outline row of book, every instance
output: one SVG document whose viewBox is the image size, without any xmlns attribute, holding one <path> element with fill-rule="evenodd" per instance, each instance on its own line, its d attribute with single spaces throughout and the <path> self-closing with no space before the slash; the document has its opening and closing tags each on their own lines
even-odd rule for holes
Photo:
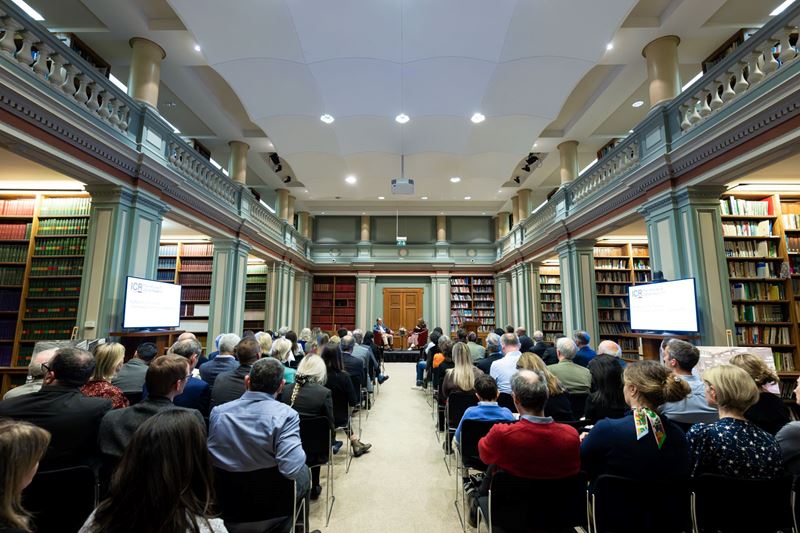
<svg viewBox="0 0 800 533">
<path fill-rule="evenodd" d="M 628 309 L 628 302 L 627 298 L 617 297 L 597 297 L 597 306 L 605 308 L 613 308 Z"/>
<path fill-rule="evenodd" d="M 633 268 L 636 269 L 650 269 L 649 260 L 644 259 L 635 259 L 633 262 Z"/>
<path fill-rule="evenodd" d="M 785 229 L 795 230 L 800 229 L 800 214 L 790 213 L 792 214 L 783 214 L 782 216 L 783 224 Z"/>
<path fill-rule="evenodd" d="M 181 288 L 181 300 L 209 301 L 211 289 L 209 288 Z"/>
<path fill-rule="evenodd" d="M 785 287 L 783 283 L 758 282 L 736 282 L 731 284 L 731 300 L 784 300 L 786 295 L 785 292 Z"/>
<path fill-rule="evenodd" d="M 593 256 L 612 257 L 623 257 L 627 256 L 625 249 L 625 247 L 617 246 L 609 246 L 605 247 L 593 247 Z"/>
<path fill-rule="evenodd" d="M 614 335 L 624 333 L 631 333 L 631 329 L 629 324 L 615 323 L 603 322 L 599 324 L 600 334 L 603 335 Z"/>
<path fill-rule="evenodd" d="M 53 218 L 51 219 L 44 219 L 39 221 L 39 226 L 37 232 L 37 236 L 48 235 L 66 235 L 85 234 L 88 232 L 89 218 Z"/>
<path fill-rule="evenodd" d="M 30 238 L 32 230 L 32 223 L 4 223 L 0 225 L 0 240 L 24 240 Z"/>
<path fill-rule="evenodd" d="M 557 312 L 561 312 L 562 308 L 560 303 L 542 303 L 541 306 L 541 310 L 544 311 Z"/>
<path fill-rule="evenodd" d="M 180 316 L 197 317 L 203 317 L 208 316 L 209 312 L 209 305 L 205 304 L 185 303 L 181 303 L 180 308 Z"/>
<path fill-rule="evenodd" d="M 489 302 L 493 302 L 495 298 L 491 295 L 481 295 L 475 294 L 477 295 L 473 295 L 473 301 L 480 302 L 488 301 Z"/>
<path fill-rule="evenodd" d="M 167 282 L 174 283 L 174 271 L 166 270 L 158 270 L 157 273 L 157 281 Z"/>
<path fill-rule="evenodd" d="M 542 302 L 561 302 L 561 296 L 560 292 L 552 292 L 550 293 L 542 292 L 540 298 Z"/>
<path fill-rule="evenodd" d="M 344 284 L 322 283 L 315 283 L 313 286 L 313 291 L 323 291 L 327 292 L 336 291 L 355 291 L 355 286 L 350 284 Z"/>
<path fill-rule="evenodd" d="M 471 294 L 471 289 L 467 286 L 457 286 L 453 285 L 452 287 L 451 285 L 451 294 Z"/>
<path fill-rule="evenodd" d="M 0 345 L 0 366 L 11 366 L 12 354 L 12 345 L 8 344 Z M 22 376 L 23 378 L 26 376 Z"/>
<path fill-rule="evenodd" d="M 605 282 L 630 282 L 630 273 L 626 271 L 622 272 L 612 272 L 600 271 L 595 273 L 596 275 L 596 281 L 600 283 Z"/>
<path fill-rule="evenodd" d="M 160 244 L 159 249 L 159 256 L 178 256 L 178 244 Z"/>
<path fill-rule="evenodd" d="M 628 259 L 622 259 L 618 260 L 610 259 L 595 259 L 595 268 L 610 269 L 628 269 Z"/>
<path fill-rule="evenodd" d="M 773 278 L 777 276 L 778 272 L 775 263 L 770 261 L 759 262 L 747 261 L 728 261 L 728 272 L 730 277 L 749 278 Z"/>
<path fill-rule="evenodd" d="M 22 199 L 4 199 L 0 200 L 0 215 L 5 216 L 33 216 L 35 205 L 35 198 L 26 198 Z"/>
<path fill-rule="evenodd" d="M 39 217 L 56 216 L 84 216 L 90 214 L 91 199 L 87 197 L 86 198 L 48 198 L 43 201 L 40 211 Z"/>
<path fill-rule="evenodd" d="M 258 274 L 248 274 L 246 281 L 248 285 L 265 285 L 267 282 L 267 276 Z"/>
<path fill-rule="evenodd" d="M 737 304 L 733 306 L 733 314 L 735 322 L 787 322 L 788 319 L 786 311 L 783 305 L 770 304 L 766 305 L 757 305 Z"/>
<path fill-rule="evenodd" d="M 4 319 L 0 321 L 0 339 L 5 340 L 13 339 L 15 337 L 16 327 L 16 320 Z"/>
<path fill-rule="evenodd" d="M 473 293 L 480 294 L 493 294 L 494 292 L 494 287 L 492 286 L 473 286 Z"/>
<path fill-rule="evenodd" d="M 726 240 L 724 243 L 726 257 L 778 257 L 778 247 L 776 242 L 772 241 L 734 241 Z"/>
<path fill-rule="evenodd" d="M 637 271 L 633 273 L 634 275 L 634 283 L 649 283 L 651 280 L 651 273 L 648 271 Z"/>
<path fill-rule="evenodd" d="M 63 301 L 53 300 L 36 300 L 33 302 L 27 302 L 26 307 L 25 318 L 70 318 L 77 316 L 77 309 L 78 305 L 76 300 L 67 300 Z"/>
<path fill-rule="evenodd" d="M 628 286 L 621 284 L 606 284 L 602 288 L 598 288 L 597 295 L 602 296 L 628 295 Z"/>
<path fill-rule="evenodd" d="M 78 275 L 82 275 L 83 263 L 83 259 L 75 258 L 70 258 L 66 260 L 58 260 L 46 258 L 38 258 L 34 257 L 30 272 L 30 276 L 41 277 L 51 275 L 65 276 Z"/>
<path fill-rule="evenodd" d="M 471 309 L 471 306 L 469 302 L 458 302 L 452 301 L 451 304 L 451 309 Z"/>
<path fill-rule="evenodd" d="M 486 301 L 484 302 L 476 302 L 473 307 L 476 309 L 489 309 L 493 311 L 494 309 L 494 303 L 490 301 Z"/>
<path fill-rule="evenodd" d="M 765 200 L 759 201 L 738 199 L 733 196 L 729 196 L 720 200 L 720 211 L 722 215 L 735 215 L 758 216 L 772 216 L 774 213 L 774 208 L 771 200 Z"/>
<path fill-rule="evenodd" d="M 793 236 L 791 237 L 787 235 L 786 237 L 787 251 L 792 253 L 796 253 L 800 252 L 800 236 Z"/>
<path fill-rule="evenodd" d="M 542 313 L 542 319 L 544 322 L 551 321 L 559 321 L 563 318 L 562 317 L 561 313 L 553 313 L 546 312 Z"/>
<path fill-rule="evenodd" d="M 21 298 L 21 290 L 17 289 L 0 289 L 0 311 L 18 311 Z"/>
<path fill-rule="evenodd" d="M 253 275 L 264 275 L 268 274 L 268 268 L 266 264 L 249 264 L 246 271 L 248 276 Z"/>
<path fill-rule="evenodd" d="M 452 293 L 451 296 L 451 301 L 459 301 L 468 302 L 472 301 L 471 295 L 467 294 Z"/>
<path fill-rule="evenodd" d="M 788 327 L 762 326 L 744 326 L 746 327 L 736 326 L 736 334 L 738 343 L 743 344 L 766 344 L 787 345 L 791 344 L 790 331 Z"/>
<path fill-rule="evenodd" d="M 722 226 L 723 236 L 772 236 L 773 224 L 770 219 L 759 221 L 723 221 Z"/>
<path fill-rule="evenodd" d="M 28 294 L 29 297 L 74 296 L 78 296 L 80 292 L 81 279 L 46 279 L 31 279 L 29 283 Z"/>
<path fill-rule="evenodd" d="M 75 319 L 47 322 L 29 322 L 23 327 L 22 336 L 22 341 L 39 340 L 46 340 L 69 339 L 71 336 L 73 327 L 75 326 Z"/>
<path fill-rule="evenodd" d="M 192 272 L 194 273 L 181 272 L 179 275 L 179 284 L 196 285 L 206 284 L 210 286 L 212 278 L 212 273 L 200 273 Z"/>
<path fill-rule="evenodd" d="M 182 243 L 181 256 L 213 256 L 213 244 L 209 243 Z"/>
<path fill-rule="evenodd" d="M 205 259 L 182 259 L 180 271 L 211 271 L 212 267 L 212 258 L 207 258 Z"/>
<path fill-rule="evenodd" d="M 86 247 L 86 237 L 70 237 L 68 238 L 45 238 L 36 241 L 34 249 L 34 255 L 45 256 L 80 255 L 84 255 Z"/>
<path fill-rule="evenodd" d="M 645 257 L 649 256 L 649 249 L 647 245 L 631 245 L 631 250 L 632 256 L 637 257 Z"/>
<path fill-rule="evenodd" d="M 543 321 L 543 325 L 542 323 L 543 330 L 551 332 L 561 332 L 563 329 L 563 325 L 562 321 L 558 320 L 559 321 Z"/>
<path fill-rule="evenodd" d="M 560 276 L 540 276 L 540 284 L 544 285 L 545 284 L 561 285 L 560 284 Z"/>
<path fill-rule="evenodd" d="M 0 262 L 18 262 L 25 263 L 27 256 L 27 246 L 18 244 L 0 244 Z"/>
<path fill-rule="evenodd" d="M 21 286 L 24 279 L 24 270 L 20 268 L 8 267 L 0 267 L 0 285 L 7 286 Z"/>
<path fill-rule="evenodd" d="M 598 319 L 601 321 L 629 321 L 629 315 L 628 310 L 598 310 Z"/>
<path fill-rule="evenodd" d="M 616 342 L 619 344 L 623 351 L 631 352 L 636 351 L 638 352 L 638 339 L 626 338 L 617 338 Z"/>
<path fill-rule="evenodd" d="M 162 269 L 173 269 L 177 268 L 177 259 L 168 257 L 160 257 L 157 264 L 157 268 Z"/>
</svg>

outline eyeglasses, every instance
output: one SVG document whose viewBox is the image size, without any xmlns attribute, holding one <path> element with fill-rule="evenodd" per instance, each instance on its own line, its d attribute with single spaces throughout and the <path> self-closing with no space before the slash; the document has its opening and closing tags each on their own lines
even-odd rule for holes
<svg viewBox="0 0 800 533">
<path fill-rule="evenodd" d="M 51 366 L 47 363 L 42 363 L 41 366 L 46 372 L 50 372 L 52 371 Z"/>
</svg>

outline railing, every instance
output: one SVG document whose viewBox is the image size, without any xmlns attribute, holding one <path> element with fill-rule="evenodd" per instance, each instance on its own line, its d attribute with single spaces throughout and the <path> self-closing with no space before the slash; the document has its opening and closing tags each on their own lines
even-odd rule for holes
<svg viewBox="0 0 800 533">
<path fill-rule="evenodd" d="M 611 183 L 619 179 L 639 166 L 639 143 L 636 135 L 631 134 L 623 141 L 582 175 L 568 185 L 568 202 L 570 206 L 579 206 L 583 200 L 590 197 L 596 192 L 606 188 Z"/>
<path fill-rule="evenodd" d="M 174 135 L 166 142 L 167 150 L 166 157 L 170 165 L 178 172 L 218 198 L 230 208 L 236 209 L 238 205 L 241 186 L 235 183 L 212 165 L 208 160 L 201 156 L 179 137 Z"/>
<path fill-rule="evenodd" d="M 283 241 L 283 222 L 266 208 L 253 198 L 252 198 L 249 205 L 249 209 L 250 219 L 263 228 L 267 233 L 272 235 L 275 240 Z"/>
</svg>

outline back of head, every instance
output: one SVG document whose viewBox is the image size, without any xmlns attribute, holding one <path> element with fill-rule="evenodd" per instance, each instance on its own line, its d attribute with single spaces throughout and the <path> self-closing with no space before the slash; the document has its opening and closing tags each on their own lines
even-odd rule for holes
<svg viewBox="0 0 800 533">
<path fill-rule="evenodd" d="M 546 378 L 542 372 L 531 370 L 520 370 L 512 376 L 511 383 L 512 392 L 518 403 L 526 410 L 536 412 L 543 411 L 548 397 L 548 390 Z"/>
<path fill-rule="evenodd" d="M 346 335 L 341 338 L 340 344 L 340 348 L 343 352 L 347 353 L 351 353 L 354 347 L 355 341 L 354 337 L 351 335 Z"/>
<path fill-rule="evenodd" d="M 7 419 L 0 419 L 0 527 L 5 526 L 27 531 L 31 530 L 29 521 L 30 516 L 23 508 L 21 504 L 21 494 L 27 477 L 44 455 L 50 442 L 50 433 L 47 431 L 27 422 Z"/>
<path fill-rule="evenodd" d="M 95 530 L 128 533 L 143 531 L 194 531 L 201 530 L 194 525 L 199 517 L 208 517 L 214 496 L 211 459 L 206 442 L 206 429 L 192 410 L 164 410 L 146 420 L 136 431 L 126 449 L 112 478 L 109 498 L 102 502 L 95 512 Z M 136 512 L 143 509 L 147 512 Z"/>
<path fill-rule="evenodd" d="M 438 345 L 438 342 L 442 335 L 442 333 L 438 331 L 434 330 L 431 334 L 429 338 L 429 341 L 435 345 Z"/>
<path fill-rule="evenodd" d="M 615 342 L 610 340 L 604 340 L 599 343 L 597 350 L 597 355 L 607 355 L 619 358 L 623 357 L 622 356 L 622 350 L 620 346 Z"/>
<path fill-rule="evenodd" d="M 498 335 L 498 337 L 503 337 L 501 336 L 507 332 L 502 328 L 499 328 L 499 327 L 493 330 L 494 333 Z"/>
<path fill-rule="evenodd" d="M 28 375 L 31 379 L 38 380 L 43 379 L 46 373 L 45 368 L 41 365 L 45 364 L 49 364 L 53 358 L 58 348 L 51 348 L 49 349 L 42 350 L 32 356 L 28 368 Z"/>
<path fill-rule="evenodd" d="M 339 346 L 341 342 L 341 338 L 337 335 L 333 335 L 332 337 L 331 335 L 329 342 L 334 344 L 337 346 Z"/>
<path fill-rule="evenodd" d="M 154 359 L 148 367 L 145 377 L 145 382 L 148 392 L 152 396 L 165 397 L 169 395 L 174 384 L 179 380 L 186 380 L 190 374 L 189 363 L 186 358 L 176 355 L 166 355 Z"/>
<path fill-rule="evenodd" d="M 284 337 L 290 330 L 291 329 L 287 326 L 283 326 L 279 328 L 277 334 L 280 337 Z"/>
<path fill-rule="evenodd" d="M 518 338 L 516 334 L 512 332 L 504 334 L 501 338 L 501 346 L 504 351 L 515 351 L 519 349 L 520 343 Z"/>
<path fill-rule="evenodd" d="M 150 362 L 158 353 L 157 347 L 154 343 L 150 342 L 144 342 L 139 345 L 136 349 L 137 356 L 141 359 L 146 362 Z"/>
<path fill-rule="evenodd" d="M 311 328 L 303 328 L 300 332 L 298 339 L 307 342 L 312 340 L 312 333 L 310 329 Z"/>
<path fill-rule="evenodd" d="M 489 375 L 483 374 L 476 377 L 474 387 L 477 394 L 482 401 L 496 401 L 498 394 L 498 388 L 495 379 Z"/>
<path fill-rule="evenodd" d="M 264 392 L 270 394 L 274 394 L 279 388 L 284 377 L 285 368 L 281 362 L 274 358 L 264 358 L 255 362 L 252 367 L 249 374 L 250 382 L 250 390 L 260 392 Z"/>
<path fill-rule="evenodd" d="M 741 368 L 747 372 L 755 382 L 757 386 L 762 387 L 771 383 L 778 383 L 779 379 L 775 371 L 768 367 L 764 360 L 752 354 L 746 353 L 736 355 L 730 359 L 730 363 L 735 366 Z"/>
<path fill-rule="evenodd" d="M 526 333 L 526 328 L 522 327 L 517 327 L 515 330 L 516 335 L 519 337 L 525 336 L 527 332 Z"/>
<path fill-rule="evenodd" d="M 486 344 L 487 350 L 491 353 L 495 353 L 500 351 L 501 337 L 497 333 L 493 332 L 486 335 Z"/>
<path fill-rule="evenodd" d="M 438 346 L 439 353 L 442 353 L 446 357 L 450 357 L 452 354 L 453 343 L 451 339 L 443 334 L 440 338 L 437 344 Z"/>
<path fill-rule="evenodd" d="M 515 328 L 513 326 L 509 325 L 508 324 L 505 328 L 505 333 L 513 333 L 515 332 Z"/>
<path fill-rule="evenodd" d="M 686 371 L 691 371 L 698 363 L 700 355 L 698 349 L 690 343 L 679 339 L 670 339 L 666 346 L 666 350 L 670 358 L 675 360 L 679 369 Z"/>
<path fill-rule="evenodd" d="M 269 354 L 272 349 L 273 341 L 272 337 L 269 333 L 265 332 L 257 332 L 255 337 L 259 344 L 261 349 L 261 354 Z"/>
<path fill-rule="evenodd" d="M 368 331 L 363 334 L 363 344 L 369 345 L 373 345 L 374 334 L 372 331 Z"/>
<path fill-rule="evenodd" d="M 724 364 L 710 368 L 703 373 L 702 379 L 713 388 L 716 399 L 716 403 L 719 407 L 743 413 L 759 400 L 759 390 L 754 380 L 746 371 L 739 367 L 731 364 Z"/>
<path fill-rule="evenodd" d="M 530 352 L 524 352 L 521 356 L 517 362 L 517 369 L 534 370 L 544 370 L 546 366 L 542 360 L 537 354 Z"/>
<path fill-rule="evenodd" d="M 339 350 L 338 345 L 331 343 L 327 343 L 323 345 L 321 356 L 328 372 L 341 372 L 342 370 L 341 362 L 339 358 Z"/>
<path fill-rule="evenodd" d="M 291 350 L 293 353 L 297 351 L 298 351 L 298 347 L 297 340 L 298 340 L 296 332 L 289 330 L 291 331 L 287 331 L 284 335 L 284 338 L 288 339 L 292 344 L 291 345 Z"/>
<path fill-rule="evenodd" d="M 433 329 L 433 332 L 437 333 L 440 335 L 444 334 L 443 333 L 443 329 L 440 327 L 438 326 Z"/>
<path fill-rule="evenodd" d="M 71 387 L 81 387 L 90 379 L 95 367 L 95 359 L 89 352 L 76 348 L 62 348 L 57 351 L 50 364 L 50 368 L 59 384 Z"/>
<path fill-rule="evenodd" d="M 625 385 L 630 385 L 636 388 L 640 397 L 654 409 L 668 402 L 675 402 L 683 399 L 692 391 L 685 381 L 674 374 L 661 364 L 655 361 L 646 360 L 626 365 L 623 375 L 623 381 Z"/>
<path fill-rule="evenodd" d="M 253 337 L 246 337 L 237 344 L 234 349 L 234 353 L 236 357 L 241 365 L 251 365 L 257 360 L 258 360 L 261 354 L 261 347 L 258 341 Z"/>
<path fill-rule="evenodd" d="M 219 344 L 219 352 L 223 354 L 233 354 L 236 346 L 240 341 L 241 339 L 238 335 L 231 333 L 225 333 L 220 337 Z"/>
<path fill-rule="evenodd" d="M 292 342 L 288 339 L 282 337 L 277 339 L 273 342 L 272 349 L 272 353 L 275 358 L 281 362 L 285 362 L 292 347 Z"/>
<path fill-rule="evenodd" d="M 171 353 L 184 357 L 188 359 L 195 355 L 199 356 L 202 351 L 202 345 L 195 339 L 186 339 L 175 343 L 171 349 Z"/>
<path fill-rule="evenodd" d="M 573 339 L 577 346 L 581 347 L 590 344 L 590 336 L 588 332 L 581 330 L 574 332 Z"/>
<path fill-rule="evenodd" d="M 543 342 L 545 337 L 543 332 L 539 330 L 535 330 L 533 334 L 533 340 L 538 343 L 539 342 Z"/>
<path fill-rule="evenodd" d="M 588 368 L 592 377 L 592 387 L 593 391 L 591 394 L 594 403 L 604 406 L 620 405 L 624 403 L 623 386 L 623 368 L 618 358 L 612 355 L 604 354 L 599 354 L 588 363 Z"/>
<path fill-rule="evenodd" d="M 337 330 L 337 334 L 341 340 L 342 337 L 343 338 L 348 335 L 348 330 L 345 328 L 340 328 Z"/>
<path fill-rule="evenodd" d="M 471 373 L 472 369 L 472 360 L 469 348 L 464 342 L 458 342 L 453 345 L 451 352 L 452 357 L 456 367 L 462 367 L 467 368 Z"/>
<path fill-rule="evenodd" d="M 469 332 L 469 334 L 467 336 L 467 341 L 475 344 L 478 339 L 478 337 L 476 333 L 474 332 Z"/>
<path fill-rule="evenodd" d="M 356 344 L 362 344 L 364 340 L 364 336 L 363 332 L 359 329 L 355 329 L 352 333 L 352 336 Z"/>
<path fill-rule="evenodd" d="M 467 342 L 467 334 L 466 330 L 459 328 L 456 333 L 458 342 Z"/>
<path fill-rule="evenodd" d="M 556 344 L 557 352 L 559 356 L 566 360 L 573 360 L 577 352 L 577 346 L 573 340 L 566 337 L 561 337 L 556 340 Z"/>
<path fill-rule="evenodd" d="M 297 368 L 296 381 L 300 382 L 305 380 L 305 383 L 318 383 L 324 385 L 326 382 L 327 375 L 325 363 L 321 357 L 317 355 L 306 355 L 301 361 Z"/>
<path fill-rule="evenodd" d="M 97 345 L 94 351 L 95 367 L 91 379 L 96 380 L 109 380 L 115 375 L 120 364 L 124 361 L 125 351 L 124 345 L 114 342 Z"/>
<path fill-rule="evenodd" d="M 176 342 L 184 341 L 185 340 L 196 340 L 196 337 L 194 333 L 190 332 L 183 332 L 178 338 Z"/>
</svg>

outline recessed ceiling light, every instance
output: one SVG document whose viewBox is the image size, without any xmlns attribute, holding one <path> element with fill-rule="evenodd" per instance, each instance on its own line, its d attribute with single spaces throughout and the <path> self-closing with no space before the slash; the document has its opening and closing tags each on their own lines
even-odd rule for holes
<svg viewBox="0 0 800 533">
<path fill-rule="evenodd" d="M 428 200 L 428 196 L 423 196 L 422 198 L 421 196 L 421 200 Z"/>
<path fill-rule="evenodd" d="M 444 212 L 440 212 L 440 215 L 444 215 Z"/>
<path fill-rule="evenodd" d="M 379 200 L 383 200 L 386 198 L 383 196 L 379 196 L 378 198 Z"/>
<path fill-rule="evenodd" d="M 632 103 L 632 107 L 637 108 L 638 108 L 645 104 L 644 103 L 642 100 L 638 100 Z"/>
<path fill-rule="evenodd" d="M 345 180 L 348 184 L 354 184 L 357 182 L 357 178 L 355 176 L 351 175 L 350 175 L 346 177 Z"/>
<path fill-rule="evenodd" d="M 362 212 L 362 215 L 366 215 L 366 212 Z"/>
<path fill-rule="evenodd" d="M 611 42 L 609 42 L 606 46 L 606 50 L 609 51 L 613 49 L 614 47 L 613 43 Z"/>
<path fill-rule="evenodd" d="M 330 124 L 334 122 L 334 120 L 335 120 L 333 116 L 329 114 L 324 114 L 320 116 L 320 120 L 324 123 L 326 124 Z"/>
<path fill-rule="evenodd" d="M 498 190 L 498 193 L 502 193 L 502 190 Z"/>
<path fill-rule="evenodd" d="M 303 191 L 306 193 L 310 192 L 306 189 L 306 190 Z"/>
<path fill-rule="evenodd" d="M 538 145 L 539 144 L 535 142 L 533 145 L 533 146 L 535 149 Z"/>
<path fill-rule="evenodd" d="M 403 124 L 409 122 L 410 118 L 409 116 L 404 113 L 399 113 L 395 118 L 396 122 Z"/>
<path fill-rule="evenodd" d="M 465 195 L 464 200 L 470 200 L 473 198 L 470 196 L 466 196 Z"/>
<path fill-rule="evenodd" d="M 633 131 L 635 130 L 631 129 L 629 130 L 629 134 L 631 134 L 635 132 Z"/>
<path fill-rule="evenodd" d="M 194 46 L 194 50 L 197 52 L 200 52 L 201 50 L 201 48 L 199 44 L 195 44 Z"/>
<path fill-rule="evenodd" d="M 457 176 L 454 176 L 450 178 L 450 181 L 453 183 L 457 183 L 461 181 L 461 178 Z"/>
<path fill-rule="evenodd" d="M 470 121 L 476 124 L 483 122 L 485 120 L 485 116 L 482 114 L 478 112 L 477 112 L 473 114 Z"/>
</svg>

